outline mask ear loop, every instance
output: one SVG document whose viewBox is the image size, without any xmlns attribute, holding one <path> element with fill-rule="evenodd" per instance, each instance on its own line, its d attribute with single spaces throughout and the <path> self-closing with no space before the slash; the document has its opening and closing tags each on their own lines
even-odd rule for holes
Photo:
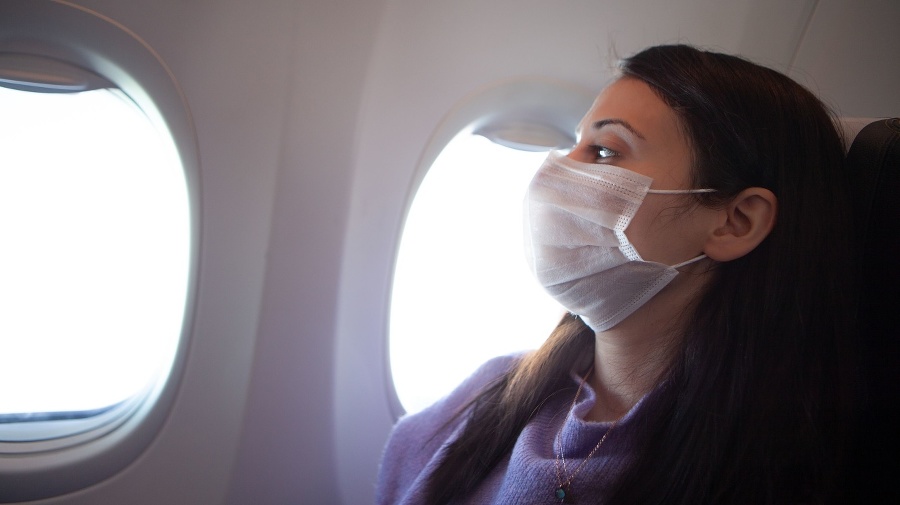
<svg viewBox="0 0 900 505">
<path fill-rule="evenodd" d="M 658 194 L 686 194 L 707 193 L 716 192 L 716 189 L 707 188 L 702 189 L 669 190 L 649 189 L 648 188 L 647 193 Z M 671 268 L 676 269 L 683 267 L 706 258 L 709 256 L 702 254 L 701 255 L 683 262 L 671 266 Z"/>
<path fill-rule="evenodd" d="M 671 268 L 676 269 L 680 268 L 699 261 L 708 257 L 706 254 L 701 254 L 701 255 L 675 265 L 672 265 Z"/>
<path fill-rule="evenodd" d="M 652 189 L 648 189 L 646 193 L 659 194 L 684 194 L 705 193 L 716 192 L 716 189 L 696 189 L 674 190 L 666 190 Z"/>
</svg>

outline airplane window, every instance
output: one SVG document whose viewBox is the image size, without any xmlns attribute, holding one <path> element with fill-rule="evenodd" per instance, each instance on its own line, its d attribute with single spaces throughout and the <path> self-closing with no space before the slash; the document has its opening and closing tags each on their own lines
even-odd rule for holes
<svg viewBox="0 0 900 505">
<path fill-rule="evenodd" d="M 524 256 L 522 210 L 525 190 L 547 153 L 519 151 L 498 145 L 479 135 L 461 133 L 448 144 L 427 173 L 411 205 L 403 233 L 394 279 L 390 323 L 390 359 L 395 388 L 406 412 L 418 411 L 448 393 L 480 365 L 492 357 L 537 347 L 550 334 L 564 310 L 543 291 L 529 272 Z"/>
<path fill-rule="evenodd" d="M 92 417 L 147 392 L 170 371 L 182 328 L 188 282 L 190 247 L 190 215 L 185 175 L 167 132 L 160 132 L 125 94 L 115 89 L 46 93 L 0 87 L 0 137 L 4 143 L 0 156 L 0 334 L 0 383 L 7 385 L 0 396 L 0 440 L 31 440 L 68 435 L 54 428 L 40 432 L 12 430 L 13 426 L 50 420 Z"/>
</svg>

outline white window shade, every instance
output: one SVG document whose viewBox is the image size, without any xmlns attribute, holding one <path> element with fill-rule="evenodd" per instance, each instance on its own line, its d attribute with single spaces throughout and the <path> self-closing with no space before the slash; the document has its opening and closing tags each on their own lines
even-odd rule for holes
<svg viewBox="0 0 900 505">
<path fill-rule="evenodd" d="M 52 93 L 70 93 L 98 89 L 115 87 L 111 82 L 96 74 L 63 61 L 37 55 L 0 52 L 0 86 L 25 91 Z"/>
</svg>

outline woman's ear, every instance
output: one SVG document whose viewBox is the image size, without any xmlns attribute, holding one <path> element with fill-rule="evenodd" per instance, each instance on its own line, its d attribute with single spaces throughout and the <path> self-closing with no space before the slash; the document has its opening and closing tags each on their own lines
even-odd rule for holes
<svg viewBox="0 0 900 505">
<path fill-rule="evenodd" d="M 710 258 L 720 262 L 729 261 L 742 257 L 758 246 L 770 233 L 775 223 L 777 212 L 777 198 L 770 190 L 758 187 L 752 187 L 744 190 L 734 197 L 721 212 L 719 220 L 709 237 L 703 251 Z"/>
</svg>

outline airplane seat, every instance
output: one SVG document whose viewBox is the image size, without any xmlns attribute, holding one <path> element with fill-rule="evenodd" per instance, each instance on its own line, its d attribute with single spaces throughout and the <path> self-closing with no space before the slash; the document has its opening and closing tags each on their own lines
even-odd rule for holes
<svg viewBox="0 0 900 505">
<path fill-rule="evenodd" d="M 850 489 L 854 503 L 900 503 L 900 488 L 895 481 L 900 473 L 900 438 L 897 434 L 900 426 L 900 311 L 900 268 L 896 264 L 900 259 L 900 118 L 871 120 L 854 136 L 851 132 L 859 127 L 859 120 L 843 120 L 847 140 L 853 139 L 846 158 L 853 205 L 858 268 L 860 276 L 860 293 L 858 318 L 863 402 L 851 452 L 854 456 Z"/>
</svg>

